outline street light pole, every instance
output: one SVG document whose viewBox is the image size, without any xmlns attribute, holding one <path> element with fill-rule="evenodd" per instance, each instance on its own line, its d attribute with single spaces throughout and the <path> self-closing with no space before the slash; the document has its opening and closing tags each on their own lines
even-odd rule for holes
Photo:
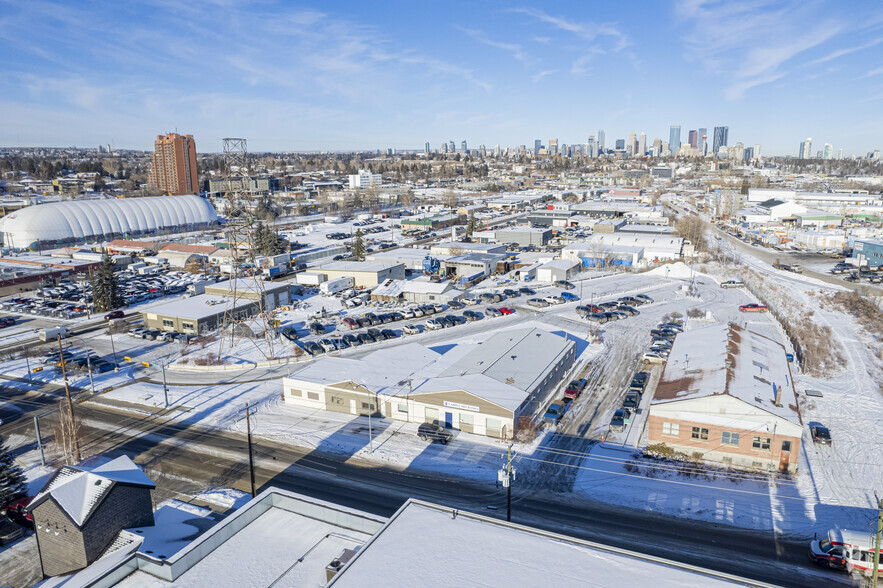
<svg viewBox="0 0 883 588">
<path fill-rule="evenodd" d="M 93 395 L 95 394 L 95 390 L 93 374 L 91 366 L 91 360 L 90 356 L 87 356 L 87 367 L 89 374 L 91 390 Z"/>
<path fill-rule="evenodd" d="M 113 342 L 113 325 L 111 322 L 108 326 L 108 331 L 110 336 L 110 340 L 111 344 L 114 363 L 114 371 L 117 372 L 118 370 L 118 366 L 114 343 Z"/>
</svg>

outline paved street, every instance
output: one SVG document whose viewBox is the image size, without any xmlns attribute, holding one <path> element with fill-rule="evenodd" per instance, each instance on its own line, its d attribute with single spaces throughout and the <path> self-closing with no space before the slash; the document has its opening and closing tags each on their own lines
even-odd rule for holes
<svg viewBox="0 0 883 588">
<path fill-rule="evenodd" d="M 513 520 L 629 549 L 783 585 L 850 585 L 846 575 L 816 568 L 807 561 L 806 545 L 778 541 L 769 534 L 629 510 L 585 500 L 575 504 L 561 484 L 519 486 L 517 482 L 513 489 Z M 381 515 L 390 515 L 410 496 L 500 517 L 505 517 L 505 492 L 495 487 L 493 479 L 481 484 L 409 470 L 400 471 L 362 464 L 355 458 L 299 449 L 261 439 L 256 444 L 257 488 L 273 485 Z M 218 486 L 249 490 L 245 439 L 242 435 L 171 424 L 160 414 L 135 416 L 91 403 L 78 405 L 78 415 L 86 422 L 81 442 L 84 454 L 115 456 L 124 453 L 134 458 L 157 482 L 156 503 L 169 498 L 182 498 L 196 489 Z M 558 445 L 572 447 L 586 442 L 581 438 L 559 436 Z M 16 425 L 20 433 L 28 434 L 27 426 Z"/>
</svg>

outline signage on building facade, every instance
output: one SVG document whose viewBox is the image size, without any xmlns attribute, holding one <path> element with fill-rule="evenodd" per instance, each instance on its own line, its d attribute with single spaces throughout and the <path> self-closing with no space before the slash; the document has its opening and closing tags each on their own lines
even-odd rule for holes
<svg viewBox="0 0 883 588">
<path fill-rule="evenodd" d="M 456 402 L 444 401 L 444 406 L 447 407 L 455 408 L 473 411 L 477 412 L 480 411 L 480 408 L 476 406 L 462 404 Z"/>
</svg>

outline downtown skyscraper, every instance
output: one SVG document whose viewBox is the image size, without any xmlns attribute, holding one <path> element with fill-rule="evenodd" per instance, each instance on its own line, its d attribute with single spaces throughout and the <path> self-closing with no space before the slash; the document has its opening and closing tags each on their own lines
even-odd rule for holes
<svg viewBox="0 0 883 588">
<path fill-rule="evenodd" d="M 679 149 L 681 144 L 681 128 L 678 124 L 678 126 L 671 126 L 670 128 L 669 149 L 672 155 L 677 155 Z"/>
<path fill-rule="evenodd" d="M 714 132 L 712 152 L 712 157 L 716 157 L 720 147 L 728 145 L 728 126 L 722 126 L 720 127 L 714 127 Z"/>
</svg>

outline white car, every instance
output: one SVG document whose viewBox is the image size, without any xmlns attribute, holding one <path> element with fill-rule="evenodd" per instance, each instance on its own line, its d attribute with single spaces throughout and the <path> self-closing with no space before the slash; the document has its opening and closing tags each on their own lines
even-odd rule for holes
<svg viewBox="0 0 883 588">
<path fill-rule="evenodd" d="M 566 301 L 562 297 L 554 295 L 551 295 L 544 298 L 545 301 L 551 304 L 562 304 Z"/>
<path fill-rule="evenodd" d="M 666 357 L 662 354 L 655 352 L 649 351 L 644 353 L 642 357 L 642 361 L 649 363 L 663 363 L 666 361 Z"/>
<path fill-rule="evenodd" d="M 419 328 L 412 324 L 406 324 L 402 329 L 404 334 L 409 335 L 419 334 Z"/>
<path fill-rule="evenodd" d="M 729 280 L 721 283 L 720 286 L 722 288 L 736 288 L 745 286 L 744 282 L 736 280 Z"/>
<path fill-rule="evenodd" d="M 431 319 L 426 322 L 426 328 L 431 330 L 435 330 L 442 329 L 443 325 L 436 319 Z"/>
</svg>

